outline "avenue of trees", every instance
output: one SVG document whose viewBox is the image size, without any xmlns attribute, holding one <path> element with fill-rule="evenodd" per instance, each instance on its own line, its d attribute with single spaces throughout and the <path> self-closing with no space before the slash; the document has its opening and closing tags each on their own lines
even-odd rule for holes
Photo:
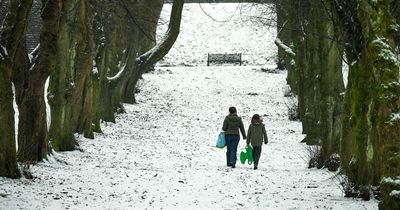
<svg viewBox="0 0 400 210">
<path fill-rule="evenodd" d="M 167 32 L 160 42 L 156 44 L 156 30 L 164 0 L 122 0 L 118 1 L 100 0 L 42 0 L 40 45 L 28 55 L 26 43 L 26 27 L 33 0 L 8 0 L 8 13 L 2 25 L 0 36 L 0 176 L 16 178 L 21 176 L 17 163 L 33 163 L 43 160 L 53 149 L 57 151 L 68 151 L 76 148 L 75 132 L 92 139 L 95 132 L 101 132 L 100 121 L 115 122 L 115 113 L 124 111 L 122 103 L 135 103 L 135 91 L 137 83 L 143 72 L 149 69 L 169 51 L 178 36 L 184 0 L 174 0 Z M 278 68 L 288 69 L 287 83 L 298 99 L 297 111 L 302 124 L 305 144 L 321 146 L 311 166 L 335 170 L 340 167 L 340 173 L 348 178 L 347 196 L 370 198 L 373 185 L 380 193 L 380 209 L 400 209 L 400 167 L 400 0 L 275 0 L 277 23 Z M 18 132 L 15 136 L 13 98 L 18 106 Z M 344 84 L 343 65 L 348 66 L 348 83 Z M 51 117 L 46 116 L 46 98 L 50 106 Z M 260 0 L 260 3 L 269 3 L 273 0 Z"/>
<path fill-rule="evenodd" d="M 399 182 L 400 170 L 400 63 L 399 59 L 400 41 L 400 1 L 390 0 L 306 0 L 302 1 L 290 0 L 280 0 L 276 3 L 278 36 L 275 42 L 279 48 L 278 57 L 278 67 L 288 69 L 287 82 L 291 89 L 298 97 L 298 113 L 303 126 L 303 133 L 307 135 L 304 141 L 309 145 L 320 145 L 320 150 L 312 164 L 319 168 L 325 167 L 334 170 L 338 167 L 338 157 L 340 157 L 340 172 L 349 179 L 347 195 L 369 199 L 372 186 L 379 186 L 381 195 L 380 209 L 400 209 L 400 198 L 397 193 L 400 188 Z M 346 87 L 343 82 L 343 63 L 349 67 L 348 83 Z"/>
<path fill-rule="evenodd" d="M 29 55 L 26 48 L 26 32 L 28 17 L 31 11 L 33 0 L 7 1 L 7 15 L 3 23 L 0 37 L 0 176 L 15 178 L 21 176 L 16 162 L 33 163 L 43 160 L 52 150 L 61 151 L 75 150 L 76 146 L 75 133 L 83 134 L 86 138 L 94 138 L 93 132 L 101 132 L 100 121 L 115 122 L 115 113 L 124 111 L 122 103 L 135 103 L 134 95 L 136 84 L 142 73 L 148 69 L 168 52 L 179 34 L 181 16 L 184 0 L 174 0 L 167 32 L 163 40 L 156 44 L 156 29 L 164 1 L 160 0 L 145 1 L 127 0 L 116 1 L 98 0 L 76 0 L 70 1 L 42 0 L 40 45 Z M 16 151 L 13 100 L 15 96 L 19 114 L 17 135 L 18 151 Z M 46 96 L 51 109 L 51 118 L 46 115 Z M 48 127 L 47 119 L 51 119 L 50 126 Z M 48 80 L 48 90 L 44 89 Z"/>
</svg>

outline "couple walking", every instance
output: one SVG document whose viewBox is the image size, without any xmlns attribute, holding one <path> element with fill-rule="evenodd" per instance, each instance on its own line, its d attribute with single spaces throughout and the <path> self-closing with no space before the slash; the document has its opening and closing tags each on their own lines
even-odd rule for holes
<svg viewBox="0 0 400 210">
<path fill-rule="evenodd" d="M 253 115 L 250 125 L 248 129 L 247 137 L 246 139 L 246 134 L 242 120 L 237 114 L 237 111 L 235 107 L 229 107 L 229 115 L 225 117 L 222 129 L 225 133 L 225 139 L 227 147 L 227 151 L 226 155 L 227 159 L 227 166 L 234 168 L 236 163 L 237 157 L 237 149 L 240 138 L 239 129 L 244 139 L 245 139 L 248 147 L 250 143 L 253 147 L 253 153 L 254 169 L 257 169 L 261 153 L 262 143 L 268 144 L 268 139 L 265 127 L 259 115 L 257 114 Z"/>
</svg>

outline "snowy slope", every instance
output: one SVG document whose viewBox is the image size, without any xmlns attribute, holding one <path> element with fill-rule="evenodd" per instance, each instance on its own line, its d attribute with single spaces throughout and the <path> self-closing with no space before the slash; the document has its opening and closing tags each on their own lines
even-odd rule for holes
<svg viewBox="0 0 400 210">
<path fill-rule="evenodd" d="M 37 178 L 32 181 L 23 179 L 15 180 L 0 178 L 0 194 L 6 194 L 6 198 L 0 197 L 0 209 L 178 209 L 358 209 L 376 209 L 378 204 L 374 201 L 366 202 L 344 198 L 336 183 L 331 178 L 333 174 L 324 170 L 309 170 L 305 161 L 306 151 L 302 144 L 298 143 L 303 137 L 300 123 L 288 121 L 283 90 L 285 83 L 285 73 L 269 74 L 247 67 L 214 67 L 178 68 L 162 68 L 144 76 L 145 80 L 141 92 L 138 96 L 139 105 L 126 105 L 127 113 L 118 116 L 117 124 L 103 124 L 104 134 L 97 134 L 95 140 L 79 138 L 83 152 L 77 151 L 60 153 L 56 156 L 69 164 L 64 164 L 52 161 L 38 164 L 31 170 Z M 237 106 L 239 114 L 243 117 L 246 129 L 252 114 L 258 113 L 264 116 L 270 141 L 263 149 L 259 170 L 255 171 L 248 165 L 238 165 L 235 170 L 225 167 L 225 151 L 213 147 L 217 135 L 227 110 L 230 105 Z M 244 148 L 245 142 L 241 141 L 239 148 Z"/>
<path fill-rule="evenodd" d="M 207 53 L 243 53 L 244 65 L 274 65 L 276 57 L 277 48 L 273 42 L 276 36 L 276 27 L 267 27 L 254 21 L 253 16 L 258 16 L 259 12 L 257 7 L 252 7 L 248 4 L 237 4 L 233 3 L 215 4 L 198 4 L 194 3 L 185 5 L 183 10 L 181 31 L 176 43 L 164 60 L 158 64 L 162 66 L 168 65 L 177 66 L 192 66 L 196 65 L 205 66 L 207 63 Z M 163 9 L 161 23 L 158 33 L 160 39 L 167 28 L 167 24 L 162 25 L 168 20 L 171 7 L 171 4 L 166 4 Z M 273 19 L 274 15 L 271 10 L 271 16 Z"/>
</svg>

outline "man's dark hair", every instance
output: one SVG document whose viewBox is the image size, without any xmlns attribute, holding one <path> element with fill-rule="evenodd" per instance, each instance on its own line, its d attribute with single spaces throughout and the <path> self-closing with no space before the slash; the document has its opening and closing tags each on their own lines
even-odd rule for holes
<svg viewBox="0 0 400 210">
<path fill-rule="evenodd" d="M 229 113 L 232 114 L 237 113 L 237 111 L 235 107 L 230 107 L 229 109 Z"/>
</svg>

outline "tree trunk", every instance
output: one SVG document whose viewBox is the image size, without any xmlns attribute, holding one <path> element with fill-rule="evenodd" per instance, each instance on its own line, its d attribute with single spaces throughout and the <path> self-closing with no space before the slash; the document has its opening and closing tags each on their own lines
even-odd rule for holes
<svg viewBox="0 0 400 210">
<path fill-rule="evenodd" d="M 293 33 L 293 43 L 296 55 L 295 60 L 295 69 L 298 73 L 297 89 L 298 95 L 298 104 L 299 116 L 302 122 L 303 128 L 303 133 L 307 135 L 303 141 L 310 145 L 314 145 L 319 143 L 317 129 L 317 125 L 319 113 L 319 110 L 317 105 L 319 101 L 319 90 L 318 88 L 319 84 L 318 77 L 320 69 L 319 66 L 321 61 L 319 60 L 318 51 L 318 37 L 316 32 L 317 22 L 316 24 L 317 9 L 313 0 L 307 0 L 309 1 L 293 2 L 290 5 L 293 14 L 291 15 L 293 22 L 292 26 L 297 33 Z"/>
<path fill-rule="evenodd" d="M 129 78 L 133 70 L 132 65 L 128 65 L 129 56 L 134 56 L 135 59 L 134 47 L 137 43 L 138 33 L 135 29 L 133 21 L 127 13 L 126 9 L 123 5 L 130 9 L 135 4 L 130 1 L 91 1 L 91 5 L 96 11 L 94 22 L 96 50 L 95 55 L 95 69 L 97 70 L 99 89 L 99 98 L 95 99 L 100 106 L 97 115 L 103 120 L 107 122 L 115 122 L 115 118 L 114 114 L 121 105 L 121 101 L 123 86 Z M 121 16 L 109 16 L 110 13 L 117 13 Z M 123 36 L 120 34 L 126 34 Z"/>
<path fill-rule="evenodd" d="M 280 3 L 276 2 L 275 5 L 277 16 L 277 38 L 279 38 L 283 43 L 287 43 L 286 36 L 285 32 L 287 32 L 287 30 L 285 30 L 287 26 L 286 25 L 288 20 L 287 13 L 285 10 L 285 3 L 288 1 L 281 1 Z M 280 70 L 286 69 L 285 64 L 284 65 L 286 58 L 285 60 L 286 53 L 283 48 L 278 48 L 277 61 L 277 69 L 282 69 Z"/>
<path fill-rule="evenodd" d="M 51 75 L 49 90 L 52 96 L 49 101 L 51 108 L 52 121 L 50 131 L 50 137 L 54 149 L 58 151 L 63 151 L 74 150 L 76 143 L 74 133 L 83 133 L 85 137 L 93 138 L 93 130 L 92 126 L 93 116 L 92 108 L 93 102 L 93 84 L 91 80 L 92 76 L 93 42 L 91 15 L 87 1 L 81 0 L 76 0 L 63 3 L 63 10 L 61 18 L 60 33 L 60 38 L 58 44 L 57 64 L 55 69 Z"/>
<path fill-rule="evenodd" d="M 133 68 L 134 70 L 129 79 L 125 85 L 123 90 L 124 94 L 124 101 L 128 103 L 135 103 L 135 90 L 137 83 L 143 72 L 150 68 L 158 61 L 167 54 L 170 49 L 171 49 L 177 38 L 180 30 L 180 26 L 183 6 L 184 2 L 183 0 L 174 0 L 171 11 L 169 27 L 164 39 L 154 47 L 157 24 L 161 11 L 163 5 L 163 1 L 149 2 L 142 5 L 138 5 L 136 13 L 140 17 L 141 13 L 147 14 L 152 10 L 150 23 L 142 23 L 140 28 L 144 29 L 143 32 L 149 34 L 145 36 L 140 33 L 137 47 L 140 54 L 142 54 L 137 60 L 138 65 L 133 64 Z"/>
<path fill-rule="evenodd" d="M 400 163 L 398 154 L 400 153 L 399 141 L 400 137 L 400 121 L 397 116 L 400 112 L 400 86 L 398 82 L 400 67 L 400 63 L 396 55 L 394 30 L 393 25 L 395 18 L 391 14 L 392 1 L 355 0 L 357 1 L 344 1 L 336 2 L 336 10 L 341 20 L 341 24 L 345 32 L 346 48 L 347 59 L 350 64 L 348 84 L 345 95 L 343 121 L 343 132 L 341 140 L 341 165 L 343 170 L 356 185 L 360 186 L 377 185 L 381 181 L 382 196 L 381 209 L 390 209 L 390 205 L 400 206 L 399 200 L 395 200 L 389 195 L 394 186 L 388 186 L 382 177 L 395 178 L 400 175 Z"/>
<path fill-rule="evenodd" d="M 317 39 L 319 40 L 318 43 L 319 69 L 321 69 L 318 79 L 320 95 L 319 100 L 319 114 L 317 126 L 318 126 L 318 131 L 317 135 L 321 142 L 321 149 L 318 159 L 319 167 L 327 166 L 331 170 L 337 169 L 339 163 L 331 163 L 331 165 L 326 165 L 331 158 L 332 155 L 339 153 L 341 120 L 344 87 L 342 71 L 342 51 L 338 43 L 337 34 L 334 30 L 333 14 L 329 14 L 328 12 L 333 11 L 329 4 L 322 1 L 317 1 L 315 5 L 318 9 L 316 17 L 320 17 L 317 23 L 316 31 L 319 35 Z M 334 39 L 336 34 L 336 40 Z"/>
<path fill-rule="evenodd" d="M 350 170 L 350 163 L 353 162 L 353 155 L 356 148 L 356 140 L 355 129 L 354 127 L 357 122 L 356 118 L 352 112 L 356 110 L 354 105 L 356 99 L 352 97 L 357 96 L 356 90 L 358 85 L 363 85 L 365 81 L 358 83 L 356 81 L 358 77 L 362 76 L 358 71 L 358 66 L 359 54 L 361 50 L 360 34 L 362 33 L 362 29 L 357 17 L 357 6 L 355 1 L 340 0 L 335 2 L 327 1 L 332 9 L 335 22 L 333 23 L 338 26 L 339 30 L 336 34 L 342 34 L 341 38 L 344 40 L 342 44 L 345 52 L 347 63 L 350 63 L 349 68 L 348 82 L 343 100 L 342 117 L 341 121 L 342 125 L 340 141 L 340 162 L 341 170 L 345 172 L 349 176 L 350 180 L 354 182 L 354 176 L 351 175 Z M 365 100 L 369 100 L 366 97 Z"/>
<path fill-rule="evenodd" d="M 7 25 L 1 36 L 7 37 L 6 45 L 10 58 L 10 62 L 13 69 L 13 75 L 16 91 L 16 100 L 18 104 L 19 110 L 18 141 L 19 146 L 18 157 L 19 161 L 27 161 L 32 162 L 41 160 L 47 155 L 47 133 L 46 112 L 44 100 L 44 83 L 47 77 L 45 72 L 49 66 L 45 66 L 44 70 L 37 67 L 43 66 L 44 59 L 40 59 L 41 63 L 37 64 L 33 70 L 28 70 L 24 33 L 30 9 L 32 5 L 32 1 L 27 0 L 23 1 L 11 1 L 10 8 L 10 14 L 7 18 Z"/>
<path fill-rule="evenodd" d="M 156 31 L 158 23 L 164 2 L 163 0 L 157 0 L 155 1 L 149 1 L 137 2 L 131 7 L 132 9 L 125 7 L 130 18 L 135 20 L 135 30 L 138 31 L 138 39 L 135 43 L 135 47 L 140 55 L 141 54 L 149 50 L 156 45 Z M 136 103 L 135 98 L 135 93 L 136 85 L 142 74 L 142 73 L 148 69 L 141 69 L 136 62 L 133 62 L 131 67 L 132 69 L 132 73 L 128 80 L 123 86 L 123 102 L 132 104 Z"/>
<path fill-rule="evenodd" d="M 102 133 L 100 122 L 101 121 L 100 106 L 100 82 L 99 73 L 97 68 L 94 68 L 92 74 L 92 93 L 93 97 L 92 104 L 93 119 L 92 117 L 93 128 L 93 132 Z"/>
<path fill-rule="evenodd" d="M 14 95 L 12 89 L 12 82 L 14 71 L 16 72 L 20 70 L 15 68 L 21 67 L 18 63 L 24 63 L 21 59 L 21 52 L 24 48 L 24 33 L 27 22 L 27 18 L 32 4 L 32 0 L 27 0 L 23 1 L 9 1 L 8 14 L 4 22 L 2 29 L 0 43 L 0 111 L 0 121 L 2 122 L 0 126 L 0 176 L 3 176 L 15 178 L 21 176 L 17 166 L 17 161 L 15 139 L 15 130 L 13 100 Z"/>
<path fill-rule="evenodd" d="M 16 150 L 15 140 L 14 117 L 13 100 L 13 96 L 11 78 L 11 68 L 7 66 L 6 62 L 3 58 L 6 56 L 4 52 L 1 52 L 0 57 L 0 121 L 2 122 L 0 125 L 0 176 L 15 178 L 19 177 L 20 175 L 17 165 Z"/>
<path fill-rule="evenodd" d="M 46 113 L 46 107 L 44 99 L 44 86 L 46 79 L 37 74 L 35 75 L 30 75 L 30 78 L 38 78 L 37 80 L 29 79 L 28 84 L 27 84 L 30 90 L 25 95 L 22 102 L 19 106 L 19 123 L 18 148 L 19 146 L 18 157 L 19 161 L 26 162 L 33 162 L 40 161 L 46 157 L 48 149 L 47 141 L 48 139 L 48 133 Z"/>
<path fill-rule="evenodd" d="M 140 56 L 137 60 L 139 64 L 140 68 L 145 69 L 149 67 L 154 64 L 166 55 L 172 47 L 176 40 L 179 34 L 183 7 L 184 3 L 184 0 L 174 0 L 173 2 L 172 9 L 170 15 L 170 20 L 169 24 L 168 29 L 165 36 L 160 43 L 159 43 L 154 47 L 145 53 Z"/>
<path fill-rule="evenodd" d="M 367 130 L 367 138 L 359 139 L 360 144 L 366 145 L 364 152 L 356 153 L 355 157 L 360 164 L 358 167 L 359 176 L 363 176 L 367 170 L 370 175 L 369 183 L 376 185 L 380 182 L 382 177 L 386 177 L 397 178 L 400 174 L 400 85 L 399 81 L 400 75 L 400 61 L 397 57 L 396 46 L 393 34 L 398 34 L 400 29 L 397 24 L 397 31 L 393 29 L 396 20 L 391 14 L 392 0 L 385 1 L 359 0 L 358 3 L 359 7 L 358 16 L 363 29 L 362 34 L 363 50 L 361 56 L 363 66 L 364 74 L 368 75 L 370 83 L 368 89 L 370 92 L 371 102 L 366 108 L 364 113 L 366 121 L 362 122 Z M 394 196 L 390 196 L 391 192 L 385 192 L 387 197 L 380 204 L 380 208 L 386 207 L 390 208 L 394 199 L 396 202 L 396 206 L 400 206 L 400 200 Z M 398 186 L 393 186 L 392 190 L 398 190 Z M 360 177 L 359 181 L 362 185 L 364 180 Z"/>
<path fill-rule="evenodd" d="M 325 163 L 331 155 L 338 152 L 341 122 L 340 120 L 342 101 L 341 94 L 344 90 L 341 68 L 341 52 L 338 46 L 331 15 L 329 5 L 322 1 L 316 0 L 309 0 L 305 1 L 279 1 L 280 10 L 277 11 L 281 13 L 287 12 L 286 21 L 282 20 L 278 21 L 278 46 L 282 51 L 286 51 L 284 58 L 285 60 L 284 64 L 288 70 L 288 74 L 287 81 L 294 93 L 298 93 L 298 111 L 303 127 L 303 133 L 307 135 L 303 141 L 310 145 L 321 145 L 321 152 L 318 156 L 318 167 L 323 167 Z M 286 26 L 279 29 L 279 24 Z M 281 18 L 286 17 L 280 14 Z"/>
<path fill-rule="evenodd" d="M 179 0 L 174 3 L 171 13 L 170 29 L 164 41 L 142 55 L 141 59 L 137 59 L 137 54 L 142 53 L 154 44 L 152 39 L 155 37 L 155 31 L 160 11 L 162 5 L 162 1 L 150 2 L 132 2 L 128 1 L 112 2 L 103 2 L 91 1 L 92 5 L 99 11 L 115 10 L 120 14 L 125 14 L 120 17 L 108 17 L 106 12 L 104 13 L 100 12 L 96 14 L 96 53 L 95 64 L 99 73 L 100 87 L 100 113 L 102 121 L 115 122 L 114 112 L 123 111 L 121 101 L 134 103 L 134 90 L 143 70 L 148 68 L 164 56 L 172 46 L 179 32 L 181 14 L 183 6 L 183 1 Z M 120 34 L 127 34 L 121 38 Z M 126 22 L 129 24 L 127 28 Z"/>
<path fill-rule="evenodd" d="M 41 43 L 38 56 L 37 61 L 28 74 L 28 78 L 26 80 L 26 91 L 19 107 L 19 134 L 18 138 L 19 150 L 19 160 L 24 161 L 39 161 L 46 157 L 48 149 L 48 133 L 46 111 L 46 107 L 44 99 L 44 91 L 45 83 L 51 71 L 55 66 L 55 57 L 57 50 L 56 46 L 58 35 L 59 18 L 61 11 L 61 0 L 53 1 L 45 1 L 42 13 L 42 20 L 43 22 L 40 43 Z"/>
</svg>

